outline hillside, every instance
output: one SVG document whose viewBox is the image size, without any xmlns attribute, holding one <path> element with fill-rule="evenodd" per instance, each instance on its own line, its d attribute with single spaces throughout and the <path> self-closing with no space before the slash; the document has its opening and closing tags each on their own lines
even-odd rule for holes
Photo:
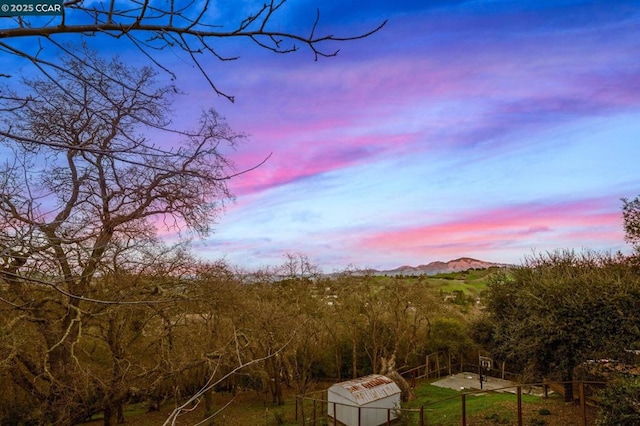
<svg viewBox="0 0 640 426">
<path fill-rule="evenodd" d="M 449 273 L 465 271 L 471 269 L 487 269 L 491 267 L 506 267 L 511 265 L 483 261 L 467 257 L 463 257 L 446 262 L 436 261 L 424 265 L 420 265 L 415 267 L 411 266 L 403 266 L 393 269 L 380 271 L 376 270 L 372 271 L 375 275 L 384 275 L 388 276 L 403 275 L 415 276 L 420 275 L 435 275 L 445 273 Z"/>
</svg>

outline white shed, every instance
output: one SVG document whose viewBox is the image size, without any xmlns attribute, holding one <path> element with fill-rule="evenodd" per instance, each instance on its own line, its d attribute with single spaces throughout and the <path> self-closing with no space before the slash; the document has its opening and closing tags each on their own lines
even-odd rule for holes
<svg viewBox="0 0 640 426">
<path fill-rule="evenodd" d="M 386 376 L 378 375 L 367 376 L 335 384 L 328 389 L 328 415 L 346 426 L 376 426 L 386 424 L 388 420 L 394 420 L 397 416 L 394 409 L 400 408 L 401 396 L 401 390 L 395 382 Z"/>
</svg>

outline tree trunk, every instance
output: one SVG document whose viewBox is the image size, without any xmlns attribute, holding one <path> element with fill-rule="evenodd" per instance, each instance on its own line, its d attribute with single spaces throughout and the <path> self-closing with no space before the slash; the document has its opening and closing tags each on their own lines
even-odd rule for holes
<svg viewBox="0 0 640 426">
<path fill-rule="evenodd" d="M 569 381 L 570 382 L 566 382 L 563 384 L 564 388 L 564 402 L 573 402 L 573 382 Z"/>
<path fill-rule="evenodd" d="M 123 405 L 121 401 L 113 402 L 115 401 L 108 401 L 104 408 L 104 413 L 103 426 L 115 426 L 119 424 L 125 424 Z"/>
<path fill-rule="evenodd" d="M 355 333 L 355 331 L 352 340 L 352 378 L 357 378 L 357 341 Z"/>
<path fill-rule="evenodd" d="M 277 376 L 275 382 L 275 400 L 274 402 L 279 406 L 285 405 L 284 404 L 284 400 L 282 386 L 282 382 L 278 376 L 279 376 L 279 374 L 275 375 Z"/>
<path fill-rule="evenodd" d="M 124 410 L 122 401 L 119 401 L 117 404 L 117 423 L 120 424 L 124 424 L 125 422 Z"/>
<path fill-rule="evenodd" d="M 108 404 L 107 405 L 104 409 L 104 413 L 103 424 L 105 426 L 112 426 L 116 423 L 111 422 L 113 418 L 111 406 Z"/>
<path fill-rule="evenodd" d="M 573 368 L 572 370 L 563 372 L 562 377 L 564 389 L 564 402 L 573 402 L 573 381 L 572 383 L 573 377 Z"/>
<path fill-rule="evenodd" d="M 210 417 L 213 413 L 213 398 L 214 390 L 210 390 L 204 393 L 204 403 L 205 409 L 204 418 L 206 419 Z M 209 426 L 213 425 L 213 420 L 210 420 L 208 423 Z"/>
<path fill-rule="evenodd" d="M 50 348 L 46 364 L 53 379 L 44 409 L 53 423 L 62 425 L 79 423 L 86 417 L 83 413 L 87 409 L 79 403 L 77 396 L 81 391 L 77 387 L 81 382 L 75 370 L 76 363 L 73 358 L 73 345 L 79 334 L 79 322 L 75 309 L 69 309 L 62 322 L 62 333 L 51 334 L 55 337 L 47 339 L 47 343 Z M 68 304 L 77 309 L 78 302 L 72 299 Z"/>
</svg>

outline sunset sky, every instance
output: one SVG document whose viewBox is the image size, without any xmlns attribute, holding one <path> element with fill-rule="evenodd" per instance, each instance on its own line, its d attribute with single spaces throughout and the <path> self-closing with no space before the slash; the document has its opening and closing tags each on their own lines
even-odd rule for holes
<svg viewBox="0 0 640 426">
<path fill-rule="evenodd" d="M 271 154 L 265 165 L 230 182 L 237 198 L 219 219 L 212 236 L 194 243 L 196 254 L 209 259 L 224 258 L 236 265 L 252 268 L 283 263 L 285 253 L 302 253 L 327 272 L 350 265 L 386 269 L 466 256 L 487 261 L 517 263 L 532 253 L 564 248 L 628 251 L 622 227 L 620 198 L 640 195 L 640 4 L 636 1 L 460 1 L 374 0 L 367 2 L 289 0 L 275 23 L 285 29 L 308 32 L 320 7 L 319 32 L 346 36 L 368 31 L 388 18 L 386 27 L 366 39 L 327 46 L 327 50 L 340 49 L 338 57 L 316 60 L 305 48 L 292 55 L 277 55 L 240 41 L 216 41 L 221 53 L 241 56 L 235 62 L 204 61 L 218 88 L 235 96 L 235 104 L 214 95 L 196 69 L 176 56 L 165 59 L 179 74 L 176 83 L 187 95 L 176 103 L 176 123 L 187 123 L 201 108 L 216 107 L 234 129 L 250 136 L 231 156 L 238 169 L 250 168 Z M 215 11 L 218 22 L 232 28 L 257 1 L 242 0 Z M 141 56 L 111 43 L 100 46 L 107 53 L 118 53 L 134 64 Z"/>
</svg>

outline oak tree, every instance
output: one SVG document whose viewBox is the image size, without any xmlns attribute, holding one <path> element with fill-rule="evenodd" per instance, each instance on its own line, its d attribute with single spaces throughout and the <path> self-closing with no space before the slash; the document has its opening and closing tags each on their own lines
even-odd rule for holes
<svg viewBox="0 0 640 426">
<path fill-rule="evenodd" d="M 39 399 L 45 420 L 69 424 L 81 420 L 86 404 L 78 387 L 82 383 L 74 349 L 83 336 L 82 327 L 88 303 L 123 303 L 127 299 L 101 300 L 96 296 L 96 279 L 128 263 L 141 260 L 141 250 L 153 243 L 158 227 L 205 235 L 226 201 L 232 198 L 226 185 L 234 170 L 227 151 L 242 140 L 214 110 L 205 111 L 192 129 L 178 131 L 168 128 L 173 87 L 159 87 L 154 82 L 154 71 L 149 68 L 132 68 L 116 59 L 106 61 L 94 55 L 80 61 L 72 57 L 65 60 L 64 67 L 74 72 L 59 72 L 54 79 L 25 79 L 28 97 L 13 96 L 6 90 L 0 101 L 2 130 L 0 141 L 13 154 L 0 165 L 0 278 L 4 307 L 10 311 L 5 323 L 14 329 L 23 326 L 36 336 L 28 351 L 16 350 L 6 358 L 17 383 Z M 151 128 L 157 137 L 178 139 L 170 157 L 153 148 L 162 144 L 160 138 L 150 142 L 144 135 Z"/>
<path fill-rule="evenodd" d="M 481 343 L 499 358 L 520 365 L 537 378 L 549 377 L 565 381 L 565 400 L 572 401 L 572 389 L 571 385 L 574 369 L 582 363 L 590 359 L 613 358 L 619 356 L 627 349 L 640 341 L 640 318 L 637 307 L 640 302 L 640 278 L 625 256 L 587 252 L 579 255 L 571 251 L 558 251 L 528 259 L 524 266 L 496 275 L 488 288 L 487 314 L 481 321 L 480 333 L 475 337 L 482 336 Z"/>
</svg>

